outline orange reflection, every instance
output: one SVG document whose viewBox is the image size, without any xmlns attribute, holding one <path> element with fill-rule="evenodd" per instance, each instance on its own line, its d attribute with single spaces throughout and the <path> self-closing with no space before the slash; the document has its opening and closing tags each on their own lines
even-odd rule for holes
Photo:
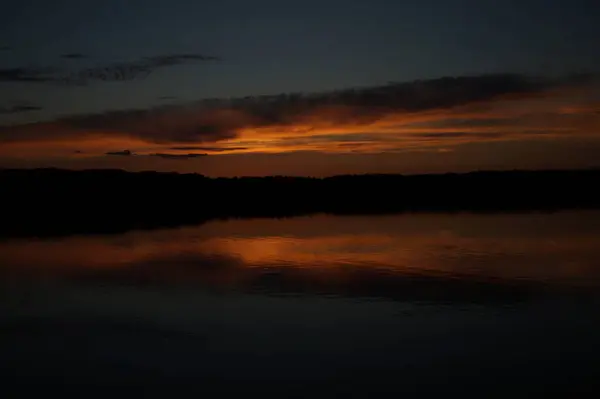
<svg viewBox="0 0 600 399">
<path fill-rule="evenodd" d="M 600 269 L 597 264 L 597 244 L 600 231 L 594 221 L 600 219 L 598 212 L 573 213 L 546 215 L 403 215 L 379 217 L 347 217 L 320 216 L 274 221 L 242 220 L 210 223 L 200 227 L 148 232 L 133 232 L 121 235 L 101 237 L 78 237 L 48 240 L 14 240 L 0 243 L 0 273 L 16 274 L 66 275 L 98 271 L 135 269 L 137 273 L 161 280 L 242 281 L 266 268 L 270 270 L 295 270 L 299 273 L 330 275 L 347 269 L 358 270 L 384 269 L 389 273 L 400 274 L 465 275 L 489 278 L 528 279 L 543 281 L 574 281 L 595 284 L 600 283 Z"/>
</svg>

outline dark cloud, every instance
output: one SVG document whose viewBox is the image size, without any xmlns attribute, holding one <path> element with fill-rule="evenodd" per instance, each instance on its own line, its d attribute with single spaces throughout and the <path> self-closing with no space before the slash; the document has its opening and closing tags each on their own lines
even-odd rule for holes
<svg viewBox="0 0 600 399">
<path fill-rule="evenodd" d="M 11 47 L 3 45 L 1 46 L 0 47 L 0 51 L 7 51 L 11 50 Z"/>
<path fill-rule="evenodd" d="M 159 68 L 179 65 L 203 61 L 212 61 L 219 60 L 218 57 L 199 54 L 173 54 L 171 55 L 161 55 L 149 57 L 145 57 L 138 61 L 118 63 L 101 67 L 85 69 L 71 76 L 73 82 L 79 83 L 91 80 L 116 81 L 129 80 L 146 77 L 153 71 Z"/>
<path fill-rule="evenodd" d="M 129 150 L 124 150 L 122 151 L 108 152 L 104 155 L 117 156 L 130 156 L 135 155 Z"/>
<path fill-rule="evenodd" d="M 441 127 L 464 128 L 474 128 L 489 127 L 491 126 L 496 127 L 514 125 L 514 119 L 500 118 L 481 118 L 475 119 L 461 118 L 459 119 L 431 121 L 412 123 L 407 126 L 413 127 Z"/>
<path fill-rule="evenodd" d="M 157 98 L 160 100 L 170 100 L 175 99 L 178 97 L 174 96 L 161 96 Z"/>
<path fill-rule="evenodd" d="M 252 125 L 248 115 L 241 111 L 229 110 L 204 110 L 195 108 L 177 107 L 134 110 L 113 111 L 100 114 L 90 114 L 61 118 L 55 122 L 69 128 L 90 131 L 96 130 L 120 132 L 149 141 L 156 143 L 188 143 L 213 142 L 230 138 L 235 138 L 237 129 Z"/>
<path fill-rule="evenodd" d="M 421 140 L 436 139 L 455 138 L 479 138 L 484 137 L 493 138 L 497 138 L 510 136 L 510 133 L 496 132 L 433 132 L 431 133 L 419 133 L 416 137 Z"/>
<path fill-rule="evenodd" d="M 8 107 L 0 107 L 0 114 L 10 114 L 28 112 L 37 111 L 42 109 L 42 107 L 33 105 L 22 104 L 20 105 L 16 105 Z"/>
<path fill-rule="evenodd" d="M 476 136 L 481 134 L 482 133 L 464 132 L 434 132 L 430 133 L 419 133 L 418 137 L 423 138 L 433 138 L 431 139 L 440 138 L 459 138 Z"/>
<path fill-rule="evenodd" d="M 0 81 L 25 82 L 48 83 L 58 83 L 70 85 L 84 85 L 94 81 L 125 81 L 147 76 L 152 70 L 145 66 L 132 63 L 118 63 L 106 66 L 86 68 L 74 71 L 67 71 L 57 68 L 38 68 L 20 67 L 0 69 Z"/>
<path fill-rule="evenodd" d="M 162 153 L 153 153 L 155 154 L 150 154 L 150 156 L 161 157 L 159 158 L 168 159 L 174 159 L 181 160 L 186 159 L 197 158 L 205 156 L 209 155 L 208 154 L 202 153 L 203 154 L 197 153 L 182 154 Z"/>
<path fill-rule="evenodd" d="M 311 135 L 310 140 L 314 142 L 326 142 L 334 140 L 340 142 L 363 141 L 384 141 L 390 138 L 388 134 L 364 133 L 349 133 L 347 134 L 331 134 Z"/>
<path fill-rule="evenodd" d="M 201 151 L 218 152 L 231 151 L 236 151 L 249 149 L 246 147 L 221 147 L 199 146 L 178 146 L 176 147 L 170 147 L 170 150 L 179 151 L 196 151 L 194 150 Z"/>
<path fill-rule="evenodd" d="M 27 129 L 27 138 L 46 134 L 48 124 L 55 128 L 56 134 L 85 134 L 92 132 L 123 135 L 158 144 L 179 144 L 173 150 L 221 151 L 220 147 L 213 148 L 211 143 L 237 138 L 243 130 L 272 127 L 297 137 L 314 129 L 347 125 L 358 126 L 368 126 L 387 116 L 449 109 L 467 105 L 486 106 L 501 98 L 529 98 L 541 95 L 548 90 L 576 84 L 588 83 L 593 77 L 542 78 L 513 74 L 492 74 L 475 76 L 453 77 L 397 83 L 374 87 L 355 88 L 319 93 L 294 93 L 269 96 L 253 96 L 231 99 L 210 99 L 184 105 L 113 111 L 103 113 L 63 117 L 50 123 L 36 125 L 6 126 L 0 129 L 0 140 L 19 140 L 25 135 L 17 133 L 19 129 Z M 479 122 L 466 119 L 453 125 L 459 132 L 480 123 L 493 125 L 505 122 L 492 119 Z M 373 134 L 365 134 L 364 137 L 348 137 L 348 141 L 373 139 Z M 339 134 L 331 135 L 331 140 L 345 141 Z M 404 126 L 411 126 L 409 119 Z M 301 125 L 302 131 L 294 130 Z M 319 140 L 312 135 L 311 140 Z M 231 150 L 223 147 L 222 151 Z M 443 133 L 446 138 L 449 133 Z"/>
<path fill-rule="evenodd" d="M 407 111 L 418 111 L 456 106 L 474 102 L 489 100 L 505 94 L 522 94 L 535 93 L 564 82 L 547 79 L 537 79 L 517 74 L 489 74 L 485 75 L 456 77 L 446 77 L 428 80 L 420 80 L 403 83 L 392 83 L 385 86 L 351 89 L 328 93 L 324 96 L 315 98 L 314 101 L 340 103 L 346 105 L 364 107 L 391 107 Z"/>
<path fill-rule="evenodd" d="M 172 159 L 176 160 L 177 159 L 182 160 L 187 159 L 198 158 L 209 155 L 208 154 L 202 153 L 175 154 L 174 154 L 172 153 L 152 153 L 147 156 L 157 157 L 165 159 Z M 106 152 L 105 155 L 112 156 L 132 156 L 136 155 L 135 153 L 128 149 L 122 151 Z M 77 153 L 81 153 L 81 151 L 77 151 Z"/>
<path fill-rule="evenodd" d="M 84 54 L 75 52 L 76 53 L 68 53 L 62 54 L 61 53 L 60 58 L 67 59 L 83 59 L 88 58 L 88 56 Z"/>
<path fill-rule="evenodd" d="M 198 61 L 217 61 L 221 59 L 218 57 L 199 54 L 172 54 L 170 55 L 162 55 L 150 57 L 145 57 L 142 62 L 143 63 L 145 62 L 147 66 L 152 67 L 172 66 L 177 65 Z"/>
<path fill-rule="evenodd" d="M 150 67 L 135 63 L 117 63 L 104 66 L 87 68 L 56 77 L 55 81 L 65 84 L 72 85 L 86 85 L 93 81 L 127 81 L 147 77 L 152 71 Z"/>
<path fill-rule="evenodd" d="M 55 68 L 43 68 L 17 67 L 15 68 L 6 68 L 0 69 L 0 81 L 25 82 L 51 82 L 55 80 L 49 73 L 53 72 Z"/>
<path fill-rule="evenodd" d="M 158 68 L 198 62 L 219 60 L 219 57 L 197 54 L 171 54 L 146 57 L 136 61 L 114 63 L 72 71 L 56 68 L 50 68 L 38 69 L 26 67 L 19 67 L 0 69 L 0 81 L 27 82 L 48 82 L 60 83 L 68 85 L 86 85 L 94 81 L 126 81 L 145 78 L 153 71 Z M 79 59 L 88 57 L 81 53 L 66 53 L 59 57 L 67 59 Z"/>
</svg>

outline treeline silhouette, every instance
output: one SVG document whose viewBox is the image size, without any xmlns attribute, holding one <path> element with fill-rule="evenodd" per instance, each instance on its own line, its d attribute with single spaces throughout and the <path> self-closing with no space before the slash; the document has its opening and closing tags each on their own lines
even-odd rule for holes
<svg viewBox="0 0 600 399">
<path fill-rule="evenodd" d="M 260 217 L 285 217 L 318 213 L 343 214 L 364 214 L 427 211 L 451 212 L 458 211 L 491 212 L 518 211 L 549 211 L 563 209 L 583 209 L 600 208 L 600 169 L 531 171 L 482 171 L 459 174 L 454 173 L 415 175 L 382 174 L 344 175 L 322 178 L 276 176 L 264 177 L 210 178 L 202 175 L 154 172 L 129 172 L 118 170 L 4 169 L 0 172 L 1 203 L 3 216 L 0 231 L 2 237 L 63 235 L 86 233 L 103 233 L 194 224 L 217 218 Z"/>
</svg>

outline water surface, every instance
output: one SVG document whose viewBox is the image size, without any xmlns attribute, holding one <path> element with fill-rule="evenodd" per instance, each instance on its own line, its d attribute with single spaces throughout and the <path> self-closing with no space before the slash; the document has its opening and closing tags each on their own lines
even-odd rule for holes
<svg viewBox="0 0 600 399">
<path fill-rule="evenodd" d="M 364 396 L 386 393 L 419 395 L 466 394 L 493 396 L 594 392 L 600 369 L 600 301 L 600 211 L 514 214 L 410 214 L 379 216 L 315 216 L 286 219 L 259 219 L 216 221 L 195 227 L 100 236 L 79 236 L 51 239 L 17 239 L 0 241 L 1 310 L 0 319 L 0 365 L 14 392 L 23 394 L 42 389 L 93 393 L 105 388 L 162 395 L 180 391 L 259 394 L 279 396 Z"/>
</svg>

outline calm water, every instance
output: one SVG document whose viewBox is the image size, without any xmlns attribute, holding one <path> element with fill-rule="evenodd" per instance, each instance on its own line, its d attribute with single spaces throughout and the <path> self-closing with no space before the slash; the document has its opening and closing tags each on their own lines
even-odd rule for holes
<svg viewBox="0 0 600 399">
<path fill-rule="evenodd" d="M 550 393 L 566 395 L 599 393 L 600 362 L 600 212 L 587 211 L 546 214 L 427 214 L 351 217 L 317 216 L 281 220 L 267 219 L 216 221 L 196 227 L 115 235 L 1 241 L 0 246 L 0 370 L 12 397 L 54 390 L 82 395 L 130 391 L 139 397 L 189 393 L 218 396 L 230 393 L 298 397 L 367 396 L 404 393 L 418 397 L 458 394 L 486 397 L 526 396 Z"/>
</svg>

